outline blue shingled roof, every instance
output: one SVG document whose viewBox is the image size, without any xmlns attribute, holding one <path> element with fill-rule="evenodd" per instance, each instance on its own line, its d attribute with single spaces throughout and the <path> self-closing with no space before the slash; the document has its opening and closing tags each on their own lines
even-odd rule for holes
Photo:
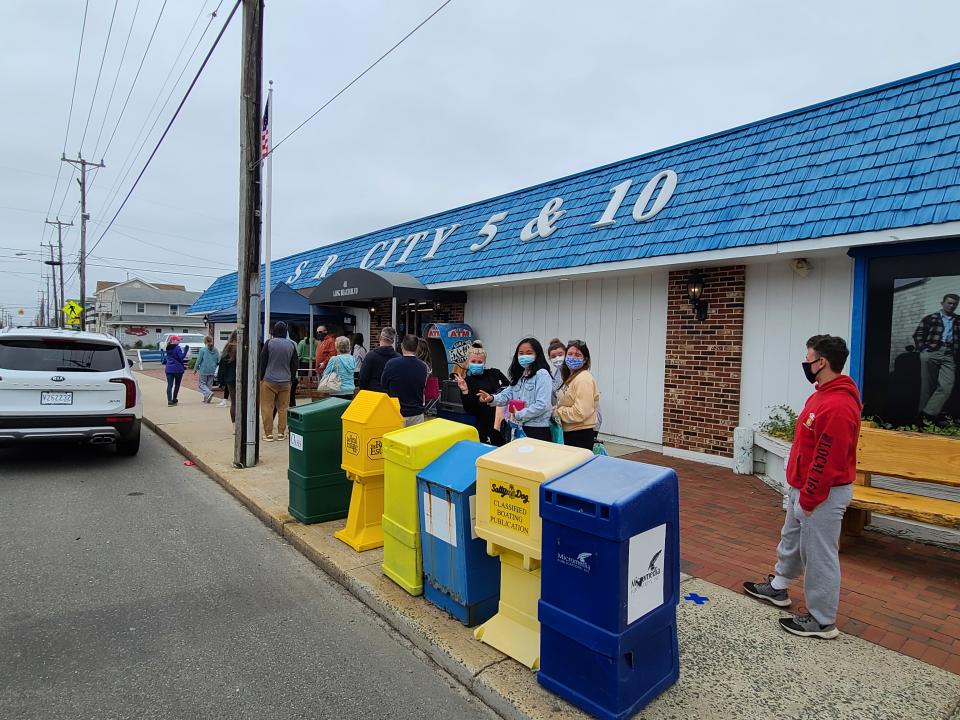
<svg viewBox="0 0 960 720">
<path fill-rule="evenodd" d="M 374 254 L 371 269 L 406 272 L 430 284 L 808 239 L 866 231 L 960 221 L 960 63 L 754 123 L 274 261 L 271 269 L 276 280 L 293 276 L 300 262 L 309 261 L 291 287 L 315 287 L 314 277 L 331 254 L 339 256 L 327 274 L 346 267 L 357 267 L 374 244 L 425 232 L 403 264 L 395 264 L 407 246 L 402 240 L 384 267 L 376 266 L 384 251 Z M 634 221 L 630 213 L 646 182 L 667 168 L 679 176 L 675 191 L 662 211 L 643 223 Z M 206 313 L 235 303 L 236 272 L 217 279 L 189 310 Z M 520 241 L 521 230 L 555 197 L 561 197 L 563 214 L 549 237 Z M 611 188 L 628 179 L 634 180 L 611 226 L 593 228 L 611 198 Z M 484 240 L 479 231 L 495 213 L 507 213 L 492 243 L 473 253 L 469 245 Z M 460 225 L 429 259 L 425 259 L 438 228 Z"/>
</svg>

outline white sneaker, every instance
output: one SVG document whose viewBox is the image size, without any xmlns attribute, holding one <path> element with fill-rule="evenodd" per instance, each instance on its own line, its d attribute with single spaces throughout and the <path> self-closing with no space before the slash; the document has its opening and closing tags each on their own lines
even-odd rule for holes
<svg viewBox="0 0 960 720">
<path fill-rule="evenodd" d="M 228 405 L 227 401 L 223 400 L 217 404 L 217 407 L 227 407 Z"/>
<path fill-rule="evenodd" d="M 286 432 L 282 432 L 278 434 L 277 433 L 276 438 L 278 440 L 282 440 L 286 439 Z"/>
<path fill-rule="evenodd" d="M 272 442 L 274 441 L 274 437 L 272 434 L 268 435 L 265 434 L 262 439 L 266 442 Z"/>
</svg>

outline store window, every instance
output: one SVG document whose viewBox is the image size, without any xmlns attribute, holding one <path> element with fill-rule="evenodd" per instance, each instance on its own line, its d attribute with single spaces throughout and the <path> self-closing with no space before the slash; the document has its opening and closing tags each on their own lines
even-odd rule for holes
<svg viewBox="0 0 960 720">
<path fill-rule="evenodd" d="M 944 427 L 960 427 L 960 383 L 957 378 L 960 361 L 960 252 L 937 252 L 861 259 L 865 264 L 865 310 L 862 387 L 865 417 L 874 418 L 896 427 L 921 427 L 930 423 Z"/>
<path fill-rule="evenodd" d="M 136 303 L 136 313 L 140 314 L 144 314 L 145 312 L 145 303 Z"/>
</svg>

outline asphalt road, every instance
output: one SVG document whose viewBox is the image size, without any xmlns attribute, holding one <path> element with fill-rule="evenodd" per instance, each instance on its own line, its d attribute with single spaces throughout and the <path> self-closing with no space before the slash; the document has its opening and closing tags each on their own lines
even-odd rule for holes
<svg viewBox="0 0 960 720">
<path fill-rule="evenodd" d="M 39 446 L 0 450 L 0 718 L 24 718 L 192 718 L 493 718 L 491 712 L 401 641 L 369 611 L 263 525 L 229 495 L 146 429 L 138 458 L 116 458 L 111 449 Z"/>
</svg>

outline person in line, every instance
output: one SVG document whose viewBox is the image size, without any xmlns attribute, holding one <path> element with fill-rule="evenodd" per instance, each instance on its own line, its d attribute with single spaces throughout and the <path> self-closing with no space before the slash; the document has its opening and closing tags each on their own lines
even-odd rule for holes
<svg viewBox="0 0 960 720">
<path fill-rule="evenodd" d="M 173 335 L 168 338 L 164 359 L 165 372 L 167 381 L 167 392 L 168 406 L 174 406 L 178 404 L 178 397 L 183 375 L 186 370 L 189 351 L 189 346 L 180 347 L 181 336 Z"/>
<path fill-rule="evenodd" d="M 352 345 L 351 352 L 354 358 L 357 372 L 361 369 L 364 359 L 367 353 L 367 349 L 364 345 L 364 335 L 361 333 L 356 333 L 352 335 L 351 342 Z"/>
<path fill-rule="evenodd" d="M 315 354 L 315 346 L 311 348 L 312 343 L 309 336 L 309 332 L 305 332 L 304 337 L 297 343 L 297 350 L 299 361 L 299 367 L 304 370 L 308 370 L 312 367 Z M 314 350 L 313 354 L 310 349 Z"/>
<path fill-rule="evenodd" d="M 336 373 L 340 381 L 341 392 L 334 396 L 348 399 L 352 399 L 355 391 L 354 374 L 356 366 L 354 357 L 351 351 L 351 340 L 345 336 L 336 337 L 335 345 L 338 354 L 328 362 L 323 376 Z"/>
<path fill-rule="evenodd" d="M 219 384 L 225 389 L 225 399 L 219 403 L 217 407 L 225 407 L 229 398 L 230 416 L 232 422 L 236 421 L 236 380 L 237 358 L 237 332 L 233 331 L 230 336 L 221 356 L 217 372 Z"/>
<path fill-rule="evenodd" d="M 389 395 L 398 399 L 405 427 L 415 425 L 424 422 L 424 390 L 429 372 L 427 365 L 417 357 L 419 339 L 412 335 L 406 335 L 401 342 L 402 356 L 389 359 L 384 367 L 381 384 Z"/>
<path fill-rule="evenodd" d="M 807 613 L 779 620 L 781 627 L 794 635 L 830 639 L 839 635 L 836 623 L 841 577 L 838 547 L 843 515 L 852 498 L 862 405 L 856 384 L 842 370 L 849 354 L 845 340 L 836 336 L 818 335 L 808 339 L 806 357 L 802 365 L 807 381 L 817 384 L 799 416 L 786 468 L 789 487 L 788 506 L 779 544 L 774 572 L 761 582 L 744 582 L 743 587 L 747 594 L 781 608 L 791 606 L 788 590 L 790 582 L 802 574 Z"/>
<path fill-rule="evenodd" d="M 596 381 L 590 371 L 590 353 L 587 344 L 580 340 L 572 340 L 567 344 L 564 367 L 562 369 L 562 384 L 557 395 L 557 404 L 554 412 L 561 422 L 564 444 L 589 450 L 593 449 L 598 420 L 599 394 Z"/>
<path fill-rule="evenodd" d="M 369 351 L 365 356 L 360 370 L 359 389 L 377 392 L 387 392 L 382 383 L 382 377 L 386 364 L 391 360 L 401 356 L 395 349 L 397 332 L 393 327 L 386 327 L 381 330 L 378 340 L 379 346 Z"/>
<path fill-rule="evenodd" d="M 264 343 L 260 353 L 259 361 L 261 414 L 265 443 L 274 441 L 273 418 L 276 411 L 278 432 L 276 439 L 283 440 L 286 436 L 287 415 L 292 379 L 298 368 L 298 359 L 295 344 L 286 337 L 287 327 L 285 322 L 279 321 L 274 325 L 271 338 Z"/>
<path fill-rule="evenodd" d="M 427 377 L 424 392 L 424 396 L 425 408 L 433 408 L 440 397 L 440 388 L 439 379 L 433 372 L 432 362 L 427 341 L 423 338 L 419 336 L 418 340 L 417 357 L 427 366 L 429 373 Z M 431 411 L 431 415 L 436 413 Z"/>
<path fill-rule="evenodd" d="M 315 369 L 318 376 L 322 376 L 324 370 L 328 361 L 336 355 L 335 340 L 335 336 L 329 333 L 326 325 L 321 324 L 317 326 L 316 337 L 318 343 L 315 354 Z"/>
<path fill-rule="evenodd" d="M 551 401 L 553 382 L 542 346 L 536 338 L 528 337 L 518 343 L 509 369 L 510 383 L 498 393 L 492 394 L 483 390 L 478 390 L 477 397 L 481 403 L 496 406 L 507 406 L 511 400 L 521 400 L 525 406 L 513 413 L 513 420 L 521 425 L 524 432 L 528 437 L 549 442 L 552 440 L 550 421 L 552 410 Z"/>
<path fill-rule="evenodd" d="M 474 422 L 479 434 L 479 440 L 496 446 L 503 446 L 503 437 L 499 429 L 495 428 L 496 420 L 496 409 L 486 403 L 481 403 L 478 398 L 478 394 L 481 390 L 493 397 L 509 384 L 508 378 L 498 369 L 486 367 L 487 354 L 481 341 L 476 339 L 469 350 L 466 377 L 456 374 L 455 379 L 460 390 L 462 403 L 465 411 L 474 417 Z"/>
<path fill-rule="evenodd" d="M 214 396 L 214 392 L 212 387 L 220 357 L 220 353 L 214 346 L 214 338 L 208 334 L 204 339 L 204 344 L 200 349 L 196 361 L 194 372 L 198 377 L 198 388 L 202 395 L 203 403 L 210 403 Z"/>
<path fill-rule="evenodd" d="M 552 403 L 555 407 L 557 400 L 557 394 L 563 382 L 562 371 L 565 363 L 566 351 L 566 345 L 558 338 L 552 338 L 548 344 L 547 354 L 553 383 Z"/>
<path fill-rule="evenodd" d="M 288 327 L 288 333 L 287 337 L 294 343 L 295 349 L 295 353 L 297 357 L 297 368 L 292 375 L 291 384 L 289 405 L 290 409 L 296 406 L 296 399 L 300 376 L 299 371 L 299 354 L 298 347 L 301 340 L 299 329 L 293 324 Z"/>
<path fill-rule="evenodd" d="M 954 389 L 958 356 L 960 352 L 960 319 L 955 312 L 960 301 L 960 296 L 952 293 L 943 296 L 940 310 L 924 317 L 913 334 L 913 340 L 920 357 L 921 387 L 919 409 L 921 420 L 940 426 L 945 426 L 949 424 L 946 418 L 942 417 L 942 412 Z"/>
</svg>

